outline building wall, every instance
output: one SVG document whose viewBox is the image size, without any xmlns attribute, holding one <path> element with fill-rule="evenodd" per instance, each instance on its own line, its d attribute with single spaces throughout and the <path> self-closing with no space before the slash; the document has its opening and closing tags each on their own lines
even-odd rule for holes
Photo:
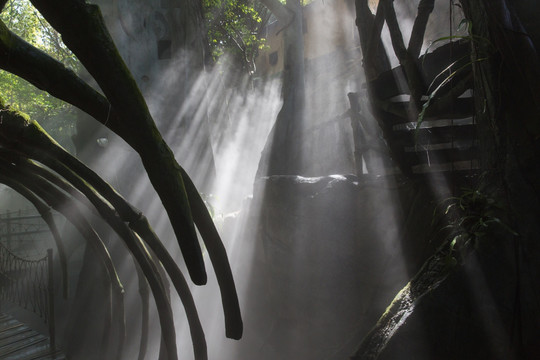
<svg viewBox="0 0 540 360">
<path fill-rule="evenodd" d="M 356 47 L 357 31 L 355 25 L 354 0 L 315 0 L 304 7 L 304 48 L 306 60 L 310 60 L 333 53 L 338 50 Z M 267 40 L 268 49 L 261 52 L 256 60 L 257 73 L 263 75 L 274 75 L 283 71 L 283 25 L 278 20 L 267 26 L 265 36 Z"/>
</svg>

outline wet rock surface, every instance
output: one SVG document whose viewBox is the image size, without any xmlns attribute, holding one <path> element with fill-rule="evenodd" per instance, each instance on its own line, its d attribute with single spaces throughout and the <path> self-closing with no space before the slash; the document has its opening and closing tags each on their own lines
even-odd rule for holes
<svg viewBox="0 0 540 360">
<path fill-rule="evenodd" d="M 251 212 L 255 222 L 256 257 L 246 298 L 250 300 L 244 315 L 246 323 L 246 336 L 239 346 L 238 354 L 259 359 L 344 359 L 353 355 L 361 340 L 372 327 L 399 290 L 406 284 L 412 271 L 416 272 L 427 257 L 425 237 L 416 238 L 417 244 L 406 244 L 402 233 L 407 226 L 407 213 L 411 209 L 403 209 L 398 205 L 400 197 L 417 198 L 419 189 L 411 183 L 397 183 L 395 179 L 370 176 L 335 175 L 323 177 L 309 178 L 297 176 L 273 176 L 256 182 Z M 418 201 L 417 208 L 427 204 Z M 403 257 L 406 253 L 414 256 Z"/>
<path fill-rule="evenodd" d="M 540 355 L 540 346 L 534 339 L 539 330 L 534 301 L 534 286 L 526 273 L 517 274 L 524 265 L 515 262 L 519 259 L 517 243 L 503 237 L 491 236 L 485 243 L 479 244 L 456 264 L 448 265 L 444 251 L 428 260 L 426 267 L 413 278 L 410 283 L 394 300 L 389 310 L 363 342 L 353 359 L 363 360 L 376 359 L 383 360 L 406 359 L 537 359 Z M 392 313 L 394 319 L 389 318 L 388 313 Z"/>
</svg>

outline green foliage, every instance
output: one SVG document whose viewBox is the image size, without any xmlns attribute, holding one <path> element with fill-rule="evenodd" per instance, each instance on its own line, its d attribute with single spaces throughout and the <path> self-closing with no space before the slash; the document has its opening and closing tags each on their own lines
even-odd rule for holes
<svg viewBox="0 0 540 360">
<path fill-rule="evenodd" d="M 428 98 L 424 103 L 420 112 L 418 116 L 416 125 L 417 133 L 421 125 L 424 120 L 426 112 L 429 107 L 430 106 L 440 90 L 442 88 L 448 84 L 459 74 L 464 71 L 468 71 L 468 68 L 471 66 L 472 62 L 468 62 L 463 65 L 455 70 L 452 68 L 464 58 L 462 58 L 455 61 L 443 70 L 437 75 L 427 89 L 431 89 L 436 82 L 443 76 L 447 75 L 434 89 L 430 91 Z M 476 59 L 476 62 L 480 62 L 486 60 L 486 58 Z"/>
<path fill-rule="evenodd" d="M 73 107 L 41 90 L 24 80 L 10 73 L 0 70 L 0 92 L 5 102 L 13 108 L 29 115 L 32 119 L 37 121 L 63 146 L 68 149 L 72 148 L 71 137 L 75 131 L 75 120 L 76 114 Z M 0 19 L 6 24 L 9 29 L 29 43 L 65 64 L 68 67 L 75 71 L 80 70 L 80 64 L 76 58 L 63 43 L 60 36 L 43 18 L 31 4 L 28 0 L 10 0 L 0 15 Z"/>
<path fill-rule="evenodd" d="M 485 192 L 479 189 L 469 189 L 465 188 L 459 196 L 446 199 L 439 206 L 444 209 L 444 217 L 450 221 L 443 229 L 447 231 L 447 238 L 449 246 L 449 252 L 447 256 L 447 264 L 454 264 L 457 262 L 454 256 L 457 251 L 467 248 L 468 245 L 476 246 L 481 239 L 487 238 L 489 234 L 493 235 L 496 231 L 517 236 L 519 235 L 501 219 L 506 216 L 507 210 L 503 203 L 490 196 Z"/>
<path fill-rule="evenodd" d="M 204 11 L 207 24 L 208 36 L 214 60 L 218 60 L 225 54 L 232 56 L 234 64 L 244 71 L 251 72 L 255 70 L 254 65 L 254 61 L 259 51 L 265 47 L 265 38 L 261 36 L 261 31 L 264 27 L 270 15 L 269 11 L 256 1 L 252 0 L 204 0 Z"/>
<path fill-rule="evenodd" d="M 436 97 L 440 89 L 452 81 L 457 75 L 466 70 L 473 62 L 467 62 L 460 67 L 454 70 L 455 65 L 464 59 L 458 59 L 452 63 L 438 74 L 431 83 L 428 88 L 429 93 L 427 101 L 425 101 L 419 114 L 417 120 L 416 129 L 418 130 L 424 119 L 427 110 Z M 472 32 L 472 24 L 468 19 L 463 19 L 458 26 L 458 31 L 465 30 L 467 35 L 455 35 L 442 37 L 435 40 L 428 46 L 424 53 L 424 57 L 435 44 L 456 40 L 467 41 L 472 44 L 480 45 L 479 48 L 483 49 L 483 55 L 475 60 L 475 62 L 479 62 L 487 60 L 490 55 L 493 51 L 494 47 L 489 39 L 473 35 Z M 442 78 L 443 80 L 433 89 L 433 85 Z"/>
</svg>

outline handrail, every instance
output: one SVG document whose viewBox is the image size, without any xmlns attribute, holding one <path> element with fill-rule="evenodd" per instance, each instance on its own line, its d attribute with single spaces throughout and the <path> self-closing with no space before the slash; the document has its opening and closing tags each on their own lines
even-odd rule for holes
<svg viewBox="0 0 540 360">
<path fill-rule="evenodd" d="M 27 310 L 31 311 L 42 318 L 49 328 L 50 347 L 54 352 L 56 345 L 55 334 L 54 297 L 53 256 L 53 249 L 48 249 L 46 255 L 42 258 L 34 260 L 24 259 L 14 254 L 6 247 L 0 243 L 0 300 L 9 301 L 22 307 Z"/>
</svg>

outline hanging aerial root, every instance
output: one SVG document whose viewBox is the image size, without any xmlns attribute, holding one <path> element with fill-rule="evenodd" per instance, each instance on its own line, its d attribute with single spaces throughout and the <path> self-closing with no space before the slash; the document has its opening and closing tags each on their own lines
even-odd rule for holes
<svg viewBox="0 0 540 360">
<path fill-rule="evenodd" d="M 123 228 L 122 233 L 126 234 L 125 222 L 142 237 L 156 255 L 165 268 L 172 281 L 185 309 L 191 333 L 194 349 L 198 359 L 206 359 L 206 343 L 203 331 L 192 296 L 186 281 L 174 260 L 158 238 L 152 230 L 145 217 L 136 209 L 128 203 L 108 184 L 83 164 L 61 149 L 57 149 L 61 154 L 38 150 L 29 146 L 25 143 L 17 144 L 19 151 L 23 152 L 28 156 L 37 160 L 55 171 L 68 181 L 90 201 L 102 217 L 122 238 L 124 242 L 131 241 L 119 232 L 119 227 Z M 65 160 L 77 169 L 77 173 L 57 159 Z"/>
<path fill-rule="evenodd" d="M 413 59 L 417 59 L 419 57 L 422 46 L 424 41 L 424 37 L 428 21 L 431 14 L 434 8 L 434 0 L 421 0 L 418 6 L 418 14 L 415 20 L 411 34 L 407 50 Z"/>
<path fill-rule="evenodd" d="M 0 148 L 0 158 L 3 158 L 11 163 L 16 164 L 18 168 L 32 172 L 46 180 L 72 197 L 78 202 L 85 206 L 87 210 L 91 211 L 93 215 L 100 216 L 90 201 L 78 190 L 74 186 L 59 175 L 44 167 L 38 163 L 30 159 L 19 152 L 16 153 L 4 148 Z"/>
<path fill-rule="evenodd" d="M 109 101 L 102 95 L 63 64 L 46 53 L 30 44 L 9 30 L 4 23 L 0 20 L 0 68 L 26 80 L 37 88 L 82 110 L 113 131 L 121 136 L 122 130 L 122 121 L 111 108 Z"/>
<path fill-rule="evenodd" d="M 95 208 L 83 194 L 69 183 L 55 174 L 31 160 L 18 155 L 11 155 L 11 161 L 23 172 L 28 173 L 32 173 L 48 181 L 71 196 L 78 202 L 82 204 L 95 215 L 99 216 Z M 116 320 L 118 331 L 120 335 L 117 337 L 118 341 L 116 348 L 116 358 L 120 358 L 124 348 L 126 332 L 125 323 L 125 309 L 124 302 L 116 299 L 122 299 L 123 295 L 114 294 L 114 291 L 110 291 L 111 301 L 111 307 L 108 307 L 109 312 L 113 312 L 109 315 L 116 314 Z M 104 343 L 109 342 L 109 326 L 103 335 Z M 0 156 L 8 150 L 0 149 Z M 65 297 L 68 297 L 66 292 Z"/>
<path fill-rule="evenodd" d="M 153 185 L 160 197 L 168 214 L 193 281 L 197 284 L 205 284 L 206 278 L 202 253 L 195 233 L 193 220 L 197 223 L 210 254 L 221 290 L 226 321 L 227 336 L 238 339 L 242 333 L 242 324 L 235 287 L 223 244 L 205 207 L 196 189 L 183 169 L 177 163 L 172 152 L 160 135 L 136 84 L 119 55 L 106 29 L 98 7 L 75 0 L 60 0 L 53 2 L 41 0 L 32 0 L 34 4 L 51 24 L 61 33 L 65 42 L 94 77 L 107 97 L 102 96 L 62 65 L 50 58 L 38 60 L 31 66 L 36 72 L 21 75 L 25 67 L 17 67 L 15 62 L 0 62 L 0 67 L 10 67 L 9 71 L 26 78 L 37 86 L 82 109 L 114 131 L 139 153 Z M 3 140 L 15 147 L 22 145 L 9 140 L 16 134 L 20 135 L 19 131 L 31 132 L 22 137 L 35 141 L 28 148 L 44 150 L 37 144 L 53 140 L 35 133 L 36 124 L 28 122 L 21 129 L 16 126 Z M 16 58 L 34 49 L 27 47 L 18 53 L 16 49 L 23 49 L 20 41 L 4 30 L 5 26 L 0 29 L 1 37 L 0 51 Z M 145 233 L 140 228 L 147 220 L 133 220 L 133 212 L 141 214 L 133 208 L 122 211 L 119 204 L 112 205 L 129 224 L 132 229 L 138 228 L 140 233 Z M 145 240 L 160 259 L 171 277 L 177 270 L 171 271 L 174 261 L 163 260 L 166 256 L 160 253 L 160 245 L 150 245 L 155 240 L 146 240 L 155 236 L 146 234 Z M 71 160 L 62 159 L 62 163 L 79 175 L 79 170 L 73 170 Z M 61 81 L 63 89 L 54 93 L 58 79 L 66 79 Z M 184 180 L 190 182 L 189 201 Z M 178 292 L 180 281 L 172 279 Z M 182 287 L 192 297 L 184 280 Z M 59 155 L 53 151 L 48 154 L 54 158 Z M 191 209 L 198 214 L 192 219 Z M 195 201 L 197 205 L 191 205 L 190 201 Z M 184 277 L 178 270 L 178 277 Z M 172 176 L 163 176 L 164 172 Z M 112 204 L 110 198 L 105 201 Z"/>
<path fill-rule="evenodd" d="M 149 291 L 148 284 L 145 279 L 141 273 L 142 271 L 138 265 L 135 270 L 138 272 L 139 286 L 139 292 L 141 300 L 141 305 L 142 309 L 141 314 L 141 334 L 140 338 L 138 360 L 144 360 L 147 352 L 148 343 L 149 335 Z"/>
<path fill-rule="evenodd" d="M 136 149 L 138 148 L 137 141 L 127 136 L 127 132 L 122 127 L 121 120 L 106 98 L 97 92 L 61 63 L 26 42 L 8 30 L 4 23 L 0 22 L 0 53 L 6 55 L 0 57 L 0 67 L 25 79 L 37 87 L 48 92 L 52 95 L 80 108 L 108 127 L 120 136 Z M 149 156 L 145 153 L 140 156 L 146 156 L 151 164 L 160 161 L 154 156 Z M 205 284 L 205 276 L 193 280 L 197 284 Z M 175 161 L 169 152 L 167 159 L 174 166 Z M 175 218 L 171 217 L 171 221 L 174 228 L 178 228 L 175 224 Z M 190 261 L 186 258 L 186 263 L 190 268 Z M 92 178 L 98 178 L 96 174 L 92 174 Z M 132 211 L 122 211 L 124 215 Z M 162 172 L 156 169 L 160 177 Z M 175 168 L 175 173 L 179 172 Z M 61 184 L 56 183 L 61 188 Z M 163 149 L 167 150 L 166 145 Z M 76 169 L 78 164 L 75 164 Z"/>
<path fill-rule="evenodd" d="M 95 195 L 89 198 L 100 214 L 119 235 L 142 268 L 152 290 L 157 306 L 165 345 L 170 359 L 177 359 L 176 340 L 172 311 L 155 264 L 151 260 L 146 251 L 137 238 L 118 217 L 116 213 L 108 204 Z M 2 167 L 3 171 L 11 177 L 16 178 L 23 178 L 27 187 L 38 193 L 58 211 L 63 211 L 64 217 L 75 213 L 76 219 L 68 218 L 85 237 L 95 235 L 96 242 L 98 238 L 84 218 L 74 207 L 65 212 L 61 205 L 70 202 L 68 197 L 45 180 L 28 172 L 20 173 L 13 163 L 8 167 Z M 112 262 L 107 271 L 111 274 L 114 269 Z M 108 254 L 102 242 L 98 240 L 101 246 L 98 250 L 102 249 Z M 21 150 L 28 150 L 26 145 L 21 145 Z M 117 304 L 114 308 L 120 308 Z M 197 359 L 205 359 L 204 356 Z M 91 195 L 92 191 L 87 193 Z"/>
<path fill-rule="evenodd" d="M 123 120 L 116 132 L 138 152 L 152 184 L 156 190 L 168 214 L 192 280 L 197 284 L 205 284 L 207 280 L 204 263 L 182 177 L 179 173 L 179 167 L 172 152 L 157 129 L 142 95 L 128 69 L 118 52 L 109 34 L 98 6 L 81 1 L 69 0 L 58 0 L 53 2 L 46 0 L 32 0 L 34 5 L 51 25 L 61 34 L 64 42 L 77 57 L 97 82 L 116 113 L 121 114 Z"/>
<path fill-rule="evenodd" d="M 79 232 L 87 241 L 90 246 L 95 252 L 105 268 L 109 281 L 109 285 L 112 289 L 112 298 L 113 304 L 109 305 L 123 311 L 123 296 L 124 290 L 108 251 L 103 242 L 92 227 L 87 221 L 82 213 L 70 200 L 69 196 L 62 192 L 42 178 L 28 171 L 21 171 L 13 164 L 7 164 L 0 162 L 0 169 L 5 176 L 16 181 L 45 201 L 51 207 L 62 214 Z M 119 322 L 124 322 L 124 312 L 117 312 L 117 318 Z M 112 319 L 108 318 L 105 330 L 107 333 L 111 328 L 110 324 Z"/>
<path fill-rule="evenodd" d="M 31 68 L 40 69 L 35 71 L 40 76 L 25 73 L 23 67 L 18 67 L 19 62 L 14 61 L 11 70 L 33 83 L 38 83 L 48 92 L 80 108 L 114 131 L 137 150 L 138 146 L 136 141 L 124 135 L 119 123 L 120 119 L 115 108 L 111 107 L 107 99 L 94 90 L 61 64 L 49 57 L 42 61 L 34 61 Z M 198 206 L 197 215 L 198 219 L 194 219 L 198 226 L 204 241 L 209 243 L 222 242 L 216 231 L 201 231 L 201 227 L 208 225 L 214 227 L 206 209 Z M 165 172 L 156 168 L 157 160 L 155 154 L 139 152 L 145 165 L 149 168 L 155 168 L 156 176 L 160 177 Z M 166 148 L 165 152 L 175 172 L 181 174 L 184 182 L 191 182 L 186 172 L 179 166 Z M 222 267 L 215 263 L 222 263 L 229 267 L 227 259 L 215 260 L 219 256 L 226 256 L 225 251 L 213 251 L 214 256 L 212 256 L 216 273 Z M 66 89 L 59 93 L 53 85 L 54 76 L 67 79 L 63 85 Z M 242 322 L 238 316 L 240 310 L 231 310 L 226 318 L 238 318 L 235 322 Z M 232 304 L 237 303 L 235 290 L 228 290 L 224 292 L 232 294 L 232 299 L 226 302 Z M 243 331 L 238 331 L 239 326 L 235 324 L 236 330 L 227 332 L 227 334 L 236 334 L 229 336 L 235 338 Z M 199 196 L 196 189 L 191 189 L 192 193 L 190 197 L 196 201 Z M 232 279 L 220 283 L 223 288 L 225 282 L 231 282 L 226 287 L 234 286 Z M 125 213 L 121 211 L 123 217 L 132 212 L 128 209 Z M 48 55 L 39 53 L 40 58 Z M 134 222 L 124 218 L 124 220 L 134 224 Z M 214 239 L 204 239 L 206 235 Z M 224 308 L 234 308 L 233 304 Z M 220 278 L 226 278 L 230 275 L 225 275 Z M 115 208 L 119 208 L 118 204 L 114 204 Z M 38 57 L 34 56 L 28 58 L 32 59 Z M 171 219 L 174 228 L 174 219 Z M 34 48 L 34 52 L 40 51 Z M 231 325 L 226 327 L 231 329 Z"/>
<path fill-rule="evenodd" d="M 67 262 L 63 240 L 61 237 L 53 217 L 50 210 L 50 207 L 31 191 L 13 179 L 5 176 L 4 174 L 0 174 L 0 182 L 11 188 L 29 201 L 33 205 L 47 225 L 53 236 L 58 252 L 61 269 L 63 294 L 64 299 L 67 299 L 68 293 L 68 275 Z"/>
<path fill-rule="evenodd" d="M 175 262 L 151 229 L 147 221 L 140 212 L 124 200 L 114 189 L 91 170 L 56 144 L 53 140 L 45 136 L 37 123 L 33 122 L 25 127 L 27 133 L 19 136 L 19 141 L 11 145 L 16 148 L 46 165 L 61 175 L 81 191 L 97 208 L 99 203 L 98 199 L 92 200 L 89 196 L 98 196 L 103 198 L 114 207 L 114 211 L 110 209 L 102 208 L 103 212 L 98 209 L 102 214 L 108 212 L 113 216 L 115 210 L 119 213 L 122 220 L 139 233 L 162 262 L 186 308 L 194 342 L 200 344 L 204 337 L 191 295 L 183 277 Z M 232 274 L 225 249 L 213 222 L 199 194 L 188 175 L 180 168 L 180 173 L 186 180 L 186 185 L 189 190 L 189 199 L 194 210 L 194 218 L 207 248 L 217 277 L 221 292 L 226 324 L 226 335 L 231 338 L 237 339 L 241 337 L 243 328 L 237 295 Z"/>
<path fill-rule="evenodd" d="M 241 339 L 243 332 L 243 324 L 235 284 L 225 248 L 213 221 L 208 212 L 205 204 L 195 186 L 185 171 L 182 170 L 182 176 L 184 177 L 188 196 L 192 207 L 194 220 L 199 230 L 211 260 L 216 276 L 220 290 L 225 319 L 226 336 L 233 339 Z"/>
</svg>

